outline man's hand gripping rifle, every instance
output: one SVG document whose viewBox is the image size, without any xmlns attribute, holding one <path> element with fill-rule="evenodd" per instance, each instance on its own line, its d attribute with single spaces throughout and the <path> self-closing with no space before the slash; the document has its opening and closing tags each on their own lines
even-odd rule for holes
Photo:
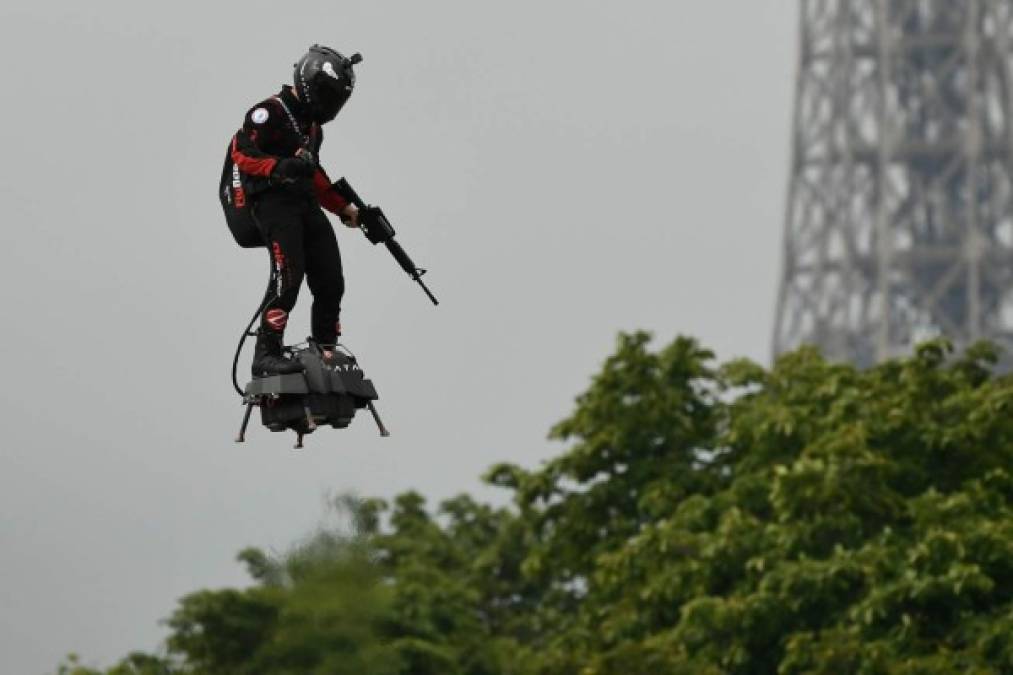
<svg viewBox="0 0 1013 675">
<path fill-rule="evenodd" d="M 418 268 L 399 244 L 394 240 L 395 232 L 392 226 L 379 207 L 367 205 L 349 184 L 345 178 L 341 178 L 333 185 L 337 192 L 350 202 L 355 204 L 359 210 L 358 222 L 360 227 L 372 244 L 384 243 L 387 248 L 401 267 L 412 279 L 418 283 L 434 305 L 439 305 L 438 301 L 422 280 L 421 277 L 426 273 L 426 269 Z"/>
</svg>

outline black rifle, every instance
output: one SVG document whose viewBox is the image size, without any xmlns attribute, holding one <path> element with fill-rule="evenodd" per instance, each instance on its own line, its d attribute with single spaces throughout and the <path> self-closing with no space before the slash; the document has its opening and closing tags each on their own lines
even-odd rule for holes
<svg viewBox="0 0 1013 675">
<path fill-rule="evenodd" d="M 438 301 L 421 279 L 427 270 L 417 267 L 400 245 L 394 240 L 395 232 L 392 226 L 380 208 L 375 206 L 369 206 L 364 202 L 350 185 L 345 178 L 341 178 L 333 185 L 337 192 L 350 202 L 356 205 L 359 210 L 359 225 L 371 243 L 376 244 L 383 243 L 406 273 L 419 284 L 434 305 L 439 305 Z"/>
</svg>

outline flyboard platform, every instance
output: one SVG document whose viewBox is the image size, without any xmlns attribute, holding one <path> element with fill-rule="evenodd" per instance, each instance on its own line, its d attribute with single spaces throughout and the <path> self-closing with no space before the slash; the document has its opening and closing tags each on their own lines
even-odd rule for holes
<svg viewBox="0 0 1013 675">
<path fill-rule="evenodd" d="M 304 436 L 323 426 L 341 429 L 349 426 L 357 411 L 365 408 L 369 410 L 382 436 L 390 436 L 372 403 L 379 397 L 371 380 L 366 378 L 354 355 L 341 344 L 323 347 L 311 341 L 284 349 L 289 357 L 303 365 L 304 373 L 275 375 L 254 378 L 245 387 L 243 398 L 245 412 L 236 442 L 243 442 L 253 407 L 259 407 L 262 424 L 272 432 L 294 431 L 297 436 L 295 448 L 302 448 Z"/>
</svg>

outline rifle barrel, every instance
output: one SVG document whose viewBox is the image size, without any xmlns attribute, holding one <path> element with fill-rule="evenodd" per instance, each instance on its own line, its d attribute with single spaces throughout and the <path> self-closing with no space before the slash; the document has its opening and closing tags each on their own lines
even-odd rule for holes
<svg viewBox="0 0 1013 675">
<path fill-rule="evenodd" d="M 401 267 L 412 279 L 418 283 L 434 305 L 439 305 L 438 301 L 420 277 L 426 272 L 417 267 L 398 242 L 393 239 L 393 229 L 388 225 L 390 237 L 383 243 Z M 342 177 L 334 185 L 335 189 L 349 201 L 361 209 L 367 208 L 366 204 L 350 185 L 346 179 Z"/>
</svg>

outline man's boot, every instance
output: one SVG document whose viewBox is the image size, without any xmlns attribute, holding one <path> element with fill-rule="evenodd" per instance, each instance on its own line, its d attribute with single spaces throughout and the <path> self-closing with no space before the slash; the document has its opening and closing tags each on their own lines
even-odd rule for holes
<svg viewBox="0 0 1013 675">
<path fill-rule="evenodd" d="M 330 344 L 336 345 L 342 334 L 341 323 L 337 321 L 335 323 L 335 337 L 332 343 L 325 342 L 324 344 L 328 345 L 321 350 L 321 356 L 325 365 L 330 366 L 335 366 L 338 362 L 337 353 Z"/>
<path fill-rule="evenodd" d="M 296 361 L 286 358 L 282 354 L 282 333 L 270 329 L 262 326 L 258 332 L 252 365 L 252 377 L 263 377 L 272 375 L 300 373 L 304 371 L 303 365 Z"/>
</svg>

